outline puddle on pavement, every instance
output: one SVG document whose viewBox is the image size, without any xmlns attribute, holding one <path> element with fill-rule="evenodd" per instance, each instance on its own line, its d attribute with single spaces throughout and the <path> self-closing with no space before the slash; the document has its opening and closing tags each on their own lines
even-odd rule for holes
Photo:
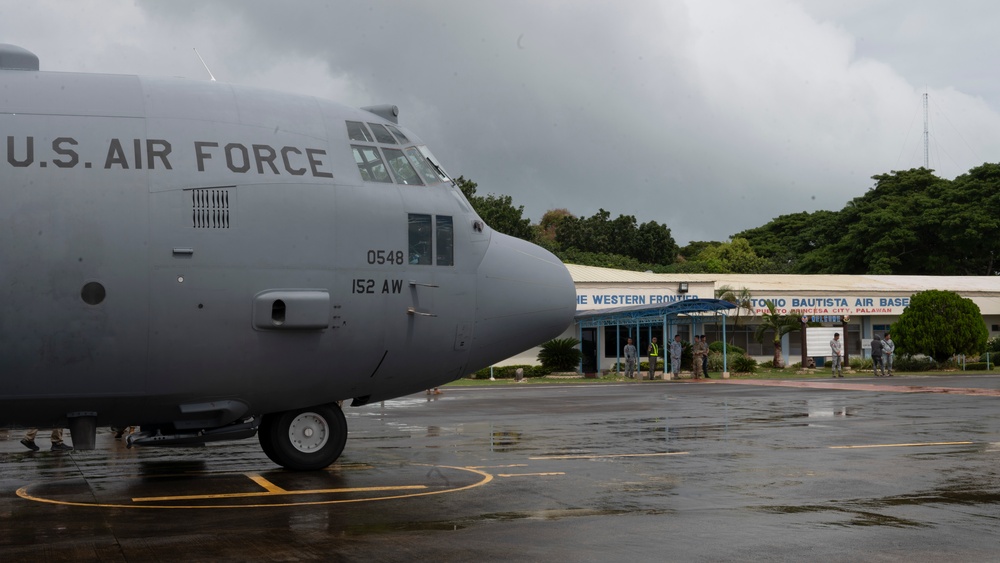
<svg viewBox="0 0 1000 563">
<path fill-rule="evenodd" d="M 365 534 L 406 531 L 449 531 L 465 529 L 474 524 L 487 521 L 546 520 L 558 520 L 570 518 L 602 516 L 612 516 L 632 513 L 632 511 L 616 509 L 569 508 L 519 512 L 488 513 L 465 519 L 438 521 L 419 521 L 355 525 L 347 527 L 345 533 L 361 535 Z"/>
<path fill-rule="evenodd" d="M 821 524 L 831 526 L 881 526 L 901 528 L 912 528 L 931 527 L 931 525 L 911 520 L 869 511 L 855 510 L 846 507 L 818 505 L 775 505 L 769 506 L 749 507 L 754 511 L 777 515 L 814 514 L 826 513 L 842 515 L 852 517 L 848 522 L 827 522 Z M 812 522 L 813 525 L 821 523 Z"/>
</svg>

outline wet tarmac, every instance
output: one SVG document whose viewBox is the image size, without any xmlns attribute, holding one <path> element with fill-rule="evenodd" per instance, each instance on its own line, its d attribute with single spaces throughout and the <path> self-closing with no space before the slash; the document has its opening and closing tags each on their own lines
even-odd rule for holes
<svg viewBox="0 0 1000 563">
<path fill-rule="evenodd" d="M 279 470 L 261 451 L 255 438 L 194 448 L 125 448 L 107 429 L 98 434 L 96 451 L 48 452 L 47 432 L 39 432 L 40 453 L 27 452 L 18 442 L 21 432 L 0 430 L 0 551 L 3 561 L 486 561 L 997 561 L 1000 553 L 1000 376 L 856 378 L 802 382 L 669 382 L 445 389 L 443 395 L 418 395 L 346 411 L 351 432 L 343 457 L 326 471 L 298 473 Z"/>
</svg>

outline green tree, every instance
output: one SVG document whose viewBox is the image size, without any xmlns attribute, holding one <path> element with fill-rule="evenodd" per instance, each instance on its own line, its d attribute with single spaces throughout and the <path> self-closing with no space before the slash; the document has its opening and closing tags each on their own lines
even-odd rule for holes
<svg viewBox="0 0 1000 563">
<path fill-rule="evenodd" d="M 677 245 L 671 234 L 671 230 L 664 224 L 660 224 L 655 221 L 649 221 L 638 226 L 635 236 L 634 248 L 632 256 L 641 262 L 660 265 L 668 265 L 674 262 L 678 249 Z"/>
<path fill-rule="evenodd" d="M 986 349 L 988 333 L 979 308 L 973 301 L 950 291 L 928 290 L 912 295 L 909 304 L 891 330 L 898 352 L 907 355 L 924 354 L 939 362 L 946 360 L 956 354 L 978 355 Z"/>
<path fill-rule="evenodd" d="M 928 220 L 936 224 L 939 244 L 934 254 L 935 260 L 932 266 L 942 274 L 959 275 L 996 275 L 1000 269 L 1000 216 L 997 212 L 1000 207 L 1000 164 L 987 163 L 971 170 L 943 187 L 935 210 Z"/>
<path fill-rule="evenodd" d="M 781 340 L 784 335 L 801 329 L 800 316 L 795 314 L 778 314 L 774 301 L 766 300 L 765 305 L 768 311 L 761 316 L 760 323 L 754 333 L 754 339 L 758 342 L 763 343 L 764 338 L 768 331 L 773 331 L 773 342 L 774 350 L 773 365 L 777 368 L 784 368 Z"/>
<path fill-rule="evenodd" d="M 490 227 L 499 232 L 528 241 L 535 241 L 535 231 L 532 227 L 529 219 L 523 217 L 523 206 L 514 207 L 511 197 L 506 195 L 501 196 L 490 194 L 484 197 L 475 195 L 478 184 L 461 176 L 454 180 L 476 212 Z"/>
<path fill-rule="evenodd" d="M 601 208 L 598 213 L 590 217 L 577 218 L 571 215 L 562 217 L 556 224 L 556 241 L 564 251 L 575 249 L 579 251 L 598 254 L 616 254 L 635 259 L 638 263 L 664 265 L 672 263 L 677 252 L 677 246 L 668 228 L 653 221 L 638 225 L 634 216 L 622 215 L 612 220 L 609 212 Z"/>
<path fill-rule="evenodd" d="M 723 243 L 705 248 L 697 257 L 697 261 L 705 264 L 709 272 L 716 273 L 738 273 L 747 274 L 760 273 L 767 268 L 767 261 L 756 254 L 746 239 L 738 237 L 727 243 Z"/>
<path fill-rule="evenodd" d="M 781 216 L 761 227 L 744 231 L 734 236 L 746 238 L 757 254 L 771 262 L 766 271 L 781 273 L 887 274 L 902 275 L 992 275 L 1000 273 L 1000 219 L 995 210 L 1000 206 L 1000 164 L 984 164 L 951 181 L 937 177 L 932 170 L 921 168 L 873 176 L 876 185 L 862 196 L 852 199 L 840 212 L 822 211 Z"/>
<path fill-rule="evenodd" d="M 567 209 L 563 208 L 547 210 L 543 215 L 538 225 L 537 241 L 544 241 L 558 247 L 556 240 L 556 234 L 563 219 L 572 215 Z"/>
<path fill-rule="evenodd" d="M 843 234 L 838 212 L 821 210 L 810 213 L 804 212 L 781 216 L 760 227 L 740 232 L 732 238 L 745 238 L 757 255 L 768 261 L 767 273 L 810 273 L 802 268 L 801 261 L 812 252 L 837 242 Z"/>
<path fill-rule="evenodd" d="M 678 253 L 685 261 L 694 261 L 707 248 L 723 244 L 722 242 L 716 241 L 691 241 L 686 246 L 679 248 Z"/>
<path fill-rule="evenodd" d="M 557 250 L 555 253 L 558 258 L 564 262 L 578 265 L 599 267 L 633 271 L 646 271 L 652 267 L 649 265 L 643 264 L 633 258 L 618 254 L 597 253 L 580 251 L 580 250 L 573 248 L 565 250 Z"/>
</svg>

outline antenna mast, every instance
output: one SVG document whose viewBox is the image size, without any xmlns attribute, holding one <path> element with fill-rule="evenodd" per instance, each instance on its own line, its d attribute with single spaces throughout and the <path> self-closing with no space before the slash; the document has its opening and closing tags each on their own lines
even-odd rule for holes
<svg viewBox="0 0 1000 563">
<path fill-rule="evenodd" d="M 210 81 L 216 81 L 216 79 L 212 73 L 202 57 L 198 51 L 197 48 L 193 48 L 196 54 L 203 65 L 205 69 L 208 73 L 210 77 Z M 925 102 L 925 117 L 926 115 L 926 100 Z M 925 132 L 926 130 L 926 124 L 925 126 Z M 925 121 L 926 123 L 926 116 Z"/>
<path fill-rule="evenodd" d="M 924 129 L 923 133 L 924 143 L 923 165 L 925 169 L 929 169 L 929 148 L 928 105 L 928 94 L 926 91 L 923 95 L 923 107 Z"/>
</svg>

